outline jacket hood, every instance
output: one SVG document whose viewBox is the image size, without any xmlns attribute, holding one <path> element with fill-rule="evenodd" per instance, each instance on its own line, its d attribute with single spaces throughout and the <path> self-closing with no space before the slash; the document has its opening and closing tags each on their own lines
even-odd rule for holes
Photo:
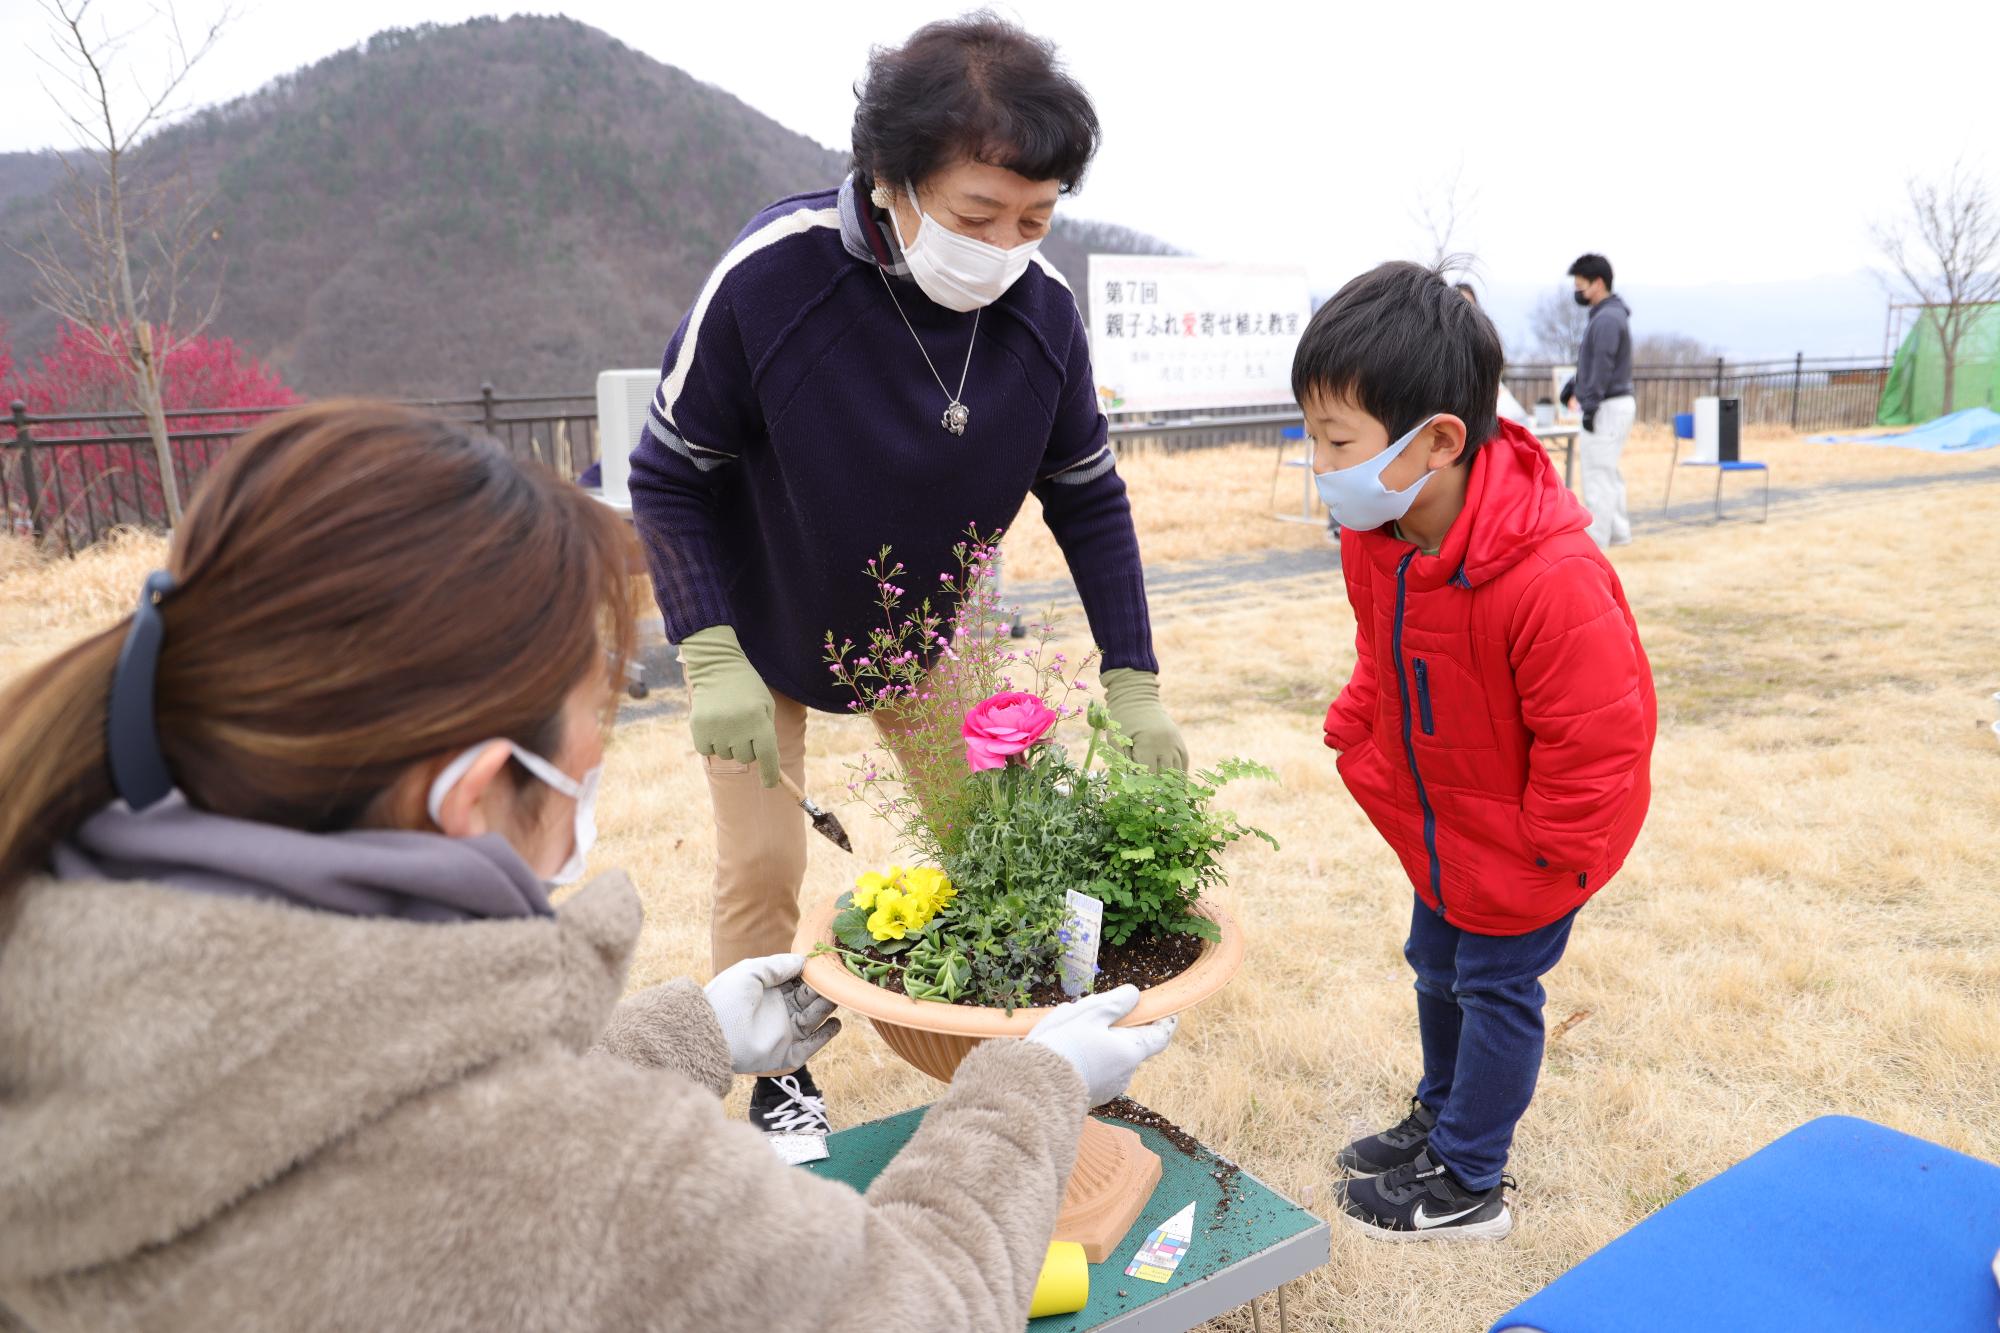
<svg viewBox="0 0 2000 1333">
<path fill-rule="evenodd" d="M 429 922 L 553 915 L 542 881 L 499 833 L 464 839 L 417 831 L 371 829 L 316 833 L 221 816 L 196 808 L 175 791 L 158 804 L 137 813 L 120 801 L 91 817 L 53 851 L 52 866 L 59 880 L 138 881 L 202 892 L 270 899 L 355 916 L 389 916 Z"/>
<path fill-rule="evenodd" d="M 1412 586 L 1425 590 L 1453 582 L 1470 589 L 1498 577 L 1551 537 L 1588 528 L 1591 517 L 1557 473 L 1545 447 L 1526 427 L 1504 420 L 1473 460 L 1464 509 L 1453 523 L 1437 556 L 1416 555 L 1406 576 Z M 1369 558 L 1391 566 L 1415 548 L 1382 530 L 1355 534 Z"/>
<path fill-rule="evenodd" d="M 0 1281 L 32 1280 L 104 1263 L 177 1238 L 396 1103 L 550 1040 L 581 1053 L 597 1038 L 619 996 L 642 916 L 637 897 L 622 874 L 612 873 L 582 889 L 556 916 L 441 924 L 349 917 L 280 903 L 131 882 L 33 880 L 21 887 L 0 947 Z"/>
</svg>

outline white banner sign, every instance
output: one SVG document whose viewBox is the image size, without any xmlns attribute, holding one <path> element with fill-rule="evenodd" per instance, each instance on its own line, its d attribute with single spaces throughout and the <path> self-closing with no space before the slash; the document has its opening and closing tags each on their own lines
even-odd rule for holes
<svg viewBox="0 0 2000 1333">
<path fill-rule="evenodd" d="M 1291 402 L 1290 369 L 1298 338 L 1312 312 L 1307 277 L 1303 267 L 1222 262 L 1179 257 L 1092 254 L 1088 260 L 1091 348 L 1101 408 L 1107 412 L 1139 412 L 1285 404 Z"/>
</svg>

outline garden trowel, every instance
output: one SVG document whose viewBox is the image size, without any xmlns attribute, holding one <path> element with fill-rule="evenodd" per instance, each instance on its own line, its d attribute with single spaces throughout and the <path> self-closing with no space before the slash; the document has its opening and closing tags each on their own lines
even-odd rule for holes
<svg viewBox="0 0 2000 1333">
<path fill-rule="evenodd" d="M 788 793 L 797 800 L 800 807 L 809 817 L 815 830 L 844 851 L 853 854 L 853 848 L 848 835 L 836 816 L 822 808 L 814 801 L 789 777 L 781 774 L 781 780 Z"/>
</svg>

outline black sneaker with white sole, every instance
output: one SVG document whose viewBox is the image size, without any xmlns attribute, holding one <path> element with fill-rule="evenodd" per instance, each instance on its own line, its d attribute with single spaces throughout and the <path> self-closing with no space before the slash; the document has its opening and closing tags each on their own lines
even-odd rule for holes
<svg viewBox="0 0 2000 1333">
<path fill-rule="evenodd" d="M 825 1158 L 825 1140 L 831 1129 L 824 1101 L 809 1071 L 803 1066 L 790 1074 L 758 1078 L 753 1086 L 749 1111 L 750 1123 L 768 1135 L 773 1148 L 781 1158 L 794 1163 Z"/>
<path fill-rule="evenodd" d="M 1438 1114 L 1413 1097 L 1409 1114 L 1394 1127 L 1351 1143 L 1337 1155 L 1336 1162 L 1341 1169 L 1357 1175 L 1379 1175 L 1414 1160 L 1427 1147 L 1428 1137 L 1438 1120 Z"/>
<path fill-rule="evenodd" d="M 1426 1149 L 1410 1162 L 1377 1176 L 1340 1182 L 1335 1188 L 1345 1221 L 1377 1239 L 1394 1242 L 1437 1240 L 1500 1240 L 1512 1231 L 1513 1220 L 1503 1192 L 1514 1183 L 1508 1178 L 1484 1193 L 1468 1190 L 1444 1167 L 1434 1162 Z"/>
</svg>

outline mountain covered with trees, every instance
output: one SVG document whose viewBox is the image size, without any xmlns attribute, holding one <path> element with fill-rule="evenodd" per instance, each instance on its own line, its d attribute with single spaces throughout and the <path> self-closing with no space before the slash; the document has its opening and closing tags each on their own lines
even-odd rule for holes
<svg viewBox="0 0 2000 1333">
<path fill-rule="evenodd" d="M 488 379 L 505 392 L 590 392 L 598 369 L 652 364 L 709 270 L 750 216 L 772 200 L 839 181 L 846 158 L 784 128 L 740 100 L 571 19 L 520 17 L 388 32 L 271 83 L 253 95 L 185 117 L 142 144 L 131 166 L 138 177 L 182 176 L 211 197 L 205 268 L 222 293 L 214 329 L 269 363 L 291 385 L 310 394 L 467 395 Z M 63 188 L 61 158 L 48 152 L 0 155 L 0 309 L 22 354 L 54 346 L 59 329 L 34 303 L 34 270 L 20 253 L 48 234 L 65 244 L 52 193 Z M 1166 251 L 1157 240 L 1123 228 L 1063 218 L 1045 250 L 1080 289 L 1084 256 L 1091 251 Z"/>
</svg>

